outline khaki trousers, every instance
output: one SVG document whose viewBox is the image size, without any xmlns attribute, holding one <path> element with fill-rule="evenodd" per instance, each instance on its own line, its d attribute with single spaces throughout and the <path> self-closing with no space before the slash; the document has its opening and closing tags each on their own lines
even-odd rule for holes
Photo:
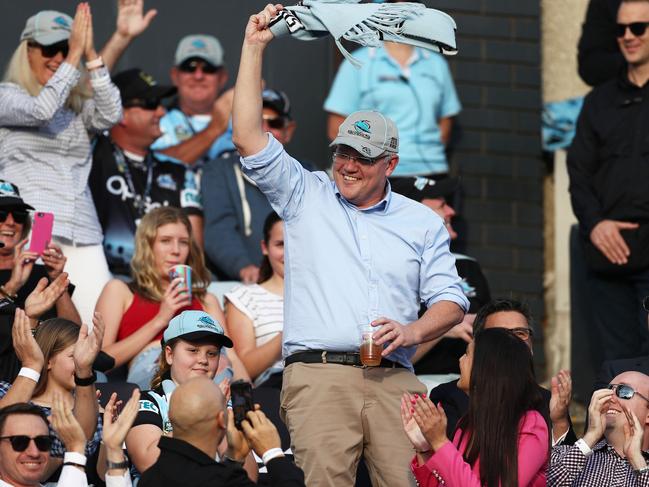
<svg viewBox="0 0 649 487">
<path fill-rule="evenodd" d="M 353 487 L 359 458 L 363 453 L 374 487 L 410 487 L 415 485 L 409 466 L 414 451 L 403 430 L 400 413 L 400 402 L 403 392 L 426 394 L 426 388 L 411 371 L 401 368 L 363 368 L 334 364 L 310 364 L 297 362 L 284 369 L 280 414 L 291 435 L 291 447 L 298 465 L 304 470 L 307 487 Z"/>
</svg>

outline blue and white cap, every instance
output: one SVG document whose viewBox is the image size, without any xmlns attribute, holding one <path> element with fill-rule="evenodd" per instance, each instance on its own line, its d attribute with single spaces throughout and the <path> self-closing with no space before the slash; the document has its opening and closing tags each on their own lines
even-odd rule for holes
<svg viewBox="0 0 649 487">
<path fill-rule="evenodd" d="M 171 340 L 177 338 L 192 342 L 199 341 L 212 341 L 217 344 L 228 348 L 232 348 L 233 344 L 230 338 L 225 335 L 222 326 L 206 312 L 195 310 L 189 310 L 183 312 L 171 320 L 163 335 L 163 343 L 167 343 Z"/>
<path fill-rule="evenodd" d="M 185 61 L 191 58 L 199 58 L 216 67 L 223 66 L 224 51 L 218 39 L 210 35 L 196 34 L 198 35 L 189 35 L 182 38 L 177 47 L 175 55 L 175 65 L 177 66 L 181 64 Z"/>
<path fill-rule="evenodd" d="M 34 15 L 27 20 L 25 27 L 20 36 L 20 40 L 32 40 L 42 45 L 46 46 L 58 43 L 69 39 L 73 20 L 69 15 L 53 10 L 43 10 Z"/>
<path fill-rule="evenodd" d="M 19 209 L 33 210 L 34 208 L 24 202 L 20 195 L 18 187 L 14 184 L 6 180 L 0 179 L 0 207 L 4 208 L 9 207 Z"/>
</svg>

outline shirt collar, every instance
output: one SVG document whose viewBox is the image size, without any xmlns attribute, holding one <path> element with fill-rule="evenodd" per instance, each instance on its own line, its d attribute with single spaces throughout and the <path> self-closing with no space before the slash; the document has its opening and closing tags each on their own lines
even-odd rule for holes
<svg viewBox="0 0 649 487">
<path fill-rule="evenodd" d="M 411 56 L 406 64 L 406 68 L 407 67 L 411 66 L 422 59 L 427 59 L 432 55 L 425 50 L 418 47 L 415 47 Z M 379 49 L 370 46 L 370 57 L 376 56 L 377 58 L 386 60 L 396 65 L 400 65 L 390 56 L 388 52 L 385 48 Z"/>
<path fill-rule="evenodd" d="M 392 195 L 391 186 L 388 179 L 386 186 L 386 190 L 384 196 L 380 201 L 373 205 L 369 207 L 365 208 L 359 208 L 355 205 L 344 198 L 344 196 L 340 192 L 335 183 L 332 179 L 332 184 L 336 195 L 342 203 L 348 206 L 357 211 L 368 213 L 372 212 L 380 212 L 384 213 L 388 210 L 390 203 L 392 199 Z"/>
<path fill-rule="evenodd" d="M 159 443 L 159 448 L 162 450 L 170 451 L 182 456 L 188 458 L 193 462 L 203 465 L 210 465 L 215 463 L 215 460 L 206 454 L 206 453 L 185 441 L 177 438 L 172 438 L 161 436 Z"/>
</svg>

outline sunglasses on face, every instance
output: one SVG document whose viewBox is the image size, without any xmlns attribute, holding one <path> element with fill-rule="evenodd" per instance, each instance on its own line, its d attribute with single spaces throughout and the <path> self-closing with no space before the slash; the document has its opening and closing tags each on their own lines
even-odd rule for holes
<svg viewBox="0 0 649 487">
<path fill-rule="evenodd" d="M 333 162 L 336 163 L 337 162 L 346 164 L 350 161 L 355 161 L 360 164 L 366 166 L 372 166 L 380 160 L 384 158 L 384 156 L 379 157 L 375 158 L 369 158 L 361 156 L 357 156 L 336 152 L 334 152 L 332 158 Z"/>
<path fill-rule="evenodd" d="M 0 437 L 0 440 L 9 440 L 11 444 L 12 448 L 16 452 L 23 452 L 28 448 L 30 441 L 34 441 L 37 449 L 42 452 L 49 452 L 52 444 L 52 437 L 45 435 L 31 437 L 24 435 L 16 435 L 12 436 L 8 436 Z"/>
<path fill-rule="evenodd" d="M 28 43 L 28 46 L 32 48 L 37 48 L 41 50 L 41 55 L 45 58 L 51 58 L 56 56 L 60 51 L 64 58 L 67 57 L 69 50 L 69 46 L 67 41 L 63 41 L 50 45 L 45 46 L 33 41 Z"/>
<path fill-rule="evenodd" d="M 626 400 L 630 400 L 636 394 L 643 399 L 649 403 L 649 399 L 629 386 L 624 384 L 609 384 L 606 388 L 613 390 L 618 398 Z"/>
<path fill-rule="evenodd" d="M 178 69 L 182 72 L 187 73 L 194 73 L 200 68 L 204 74 L 215 74 L 220 68 L 209 63 L 203 61 L 197 60 L 187 60 L 180 64 Z"/>
<path fill-rule="evenodd" d="M 7 219 L 9 214 L 11 214 L 15 223 L 20 224 L 24 224 L 27 220 L 29 213 L 25 210 L 0 210 L 0 223 L 4 223 Z"/>
<path fill-rule="evenodd" d="M 649 25 L 649 22 L 635 22 L 628 24 L 616 23 L 616 35 L 619 39 L 625 36 L 627 28 L 629 28 L 632 34 L 637 37 L 644 35 L 648 25 Z"/>
<path fill-rule="evenodd" d="M 269 128 L 276 129 L 282 129 L 286 127 L 286 123 L 287 121 L 285 118 L 281 117 L 268 117 L 264 116 L 263 119 L 265 121 Z"/>
</svg>

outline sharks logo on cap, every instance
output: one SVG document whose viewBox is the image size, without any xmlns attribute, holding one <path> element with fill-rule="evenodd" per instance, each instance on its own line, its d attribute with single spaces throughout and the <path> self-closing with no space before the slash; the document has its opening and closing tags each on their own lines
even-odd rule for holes
<svg viewBox="0 0 649 487">
<path fill-rule="evenodd" d="M 155 86 L 158 84 L 157 83 L 152 76 L 147 73 L 140 71 L 139 73 L 139 77 L 149 86 Z"/>
<path fill-rule="evenodd" d="M 18 196 L 12 184 L 7 182 L 3 182 L 1 183 L 0 184 L 0 194 L 8 196 Z"/>
<path fill-rule="evenodd" d="M 199 322 L 197 325 L 198 328 L 209 328 L 214 330 L 220 333 L 220 331 L 211 317 L 207 316 L 203 316 L 199 318 Z"/>
<path fill-rule="evenodd" d="M 369 121 L 367 120 L 359 120 L 354 123 L 354 127 L 359 130 L 366 133 L 370 134 L 371 132 L 371 126 Z"/>
<path fill-rule="evenodd" d="M 68 21 L 65 17 L 61 16 L 59 16 L 55 18 L 54 17 L 53 22 L 56 24 L 66 29 L 70 29 L 70 25 Z"/>
<path fill-rule="evenodd" d="M 192 46 L 198 49 L 204 49 L 207 47 L 205 42 L 203 40 L 197 39 L 192 42 Z"/>
</svg>

